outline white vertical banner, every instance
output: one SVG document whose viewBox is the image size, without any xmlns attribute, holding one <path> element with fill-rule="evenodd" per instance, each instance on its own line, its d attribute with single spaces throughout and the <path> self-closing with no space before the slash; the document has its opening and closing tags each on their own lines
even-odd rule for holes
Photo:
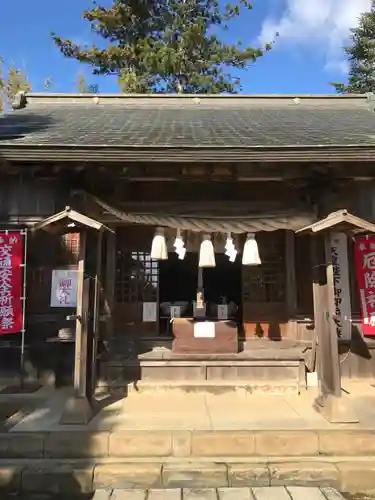
<svg viewBox="0 0 375 500">
<path fill-rule="evenodd" d="M 334 288 L 334 292 L 333 317 L 336 328 L 337 338 L 347 341 L 351 339 L 351 331 L 352 329 L 351 316 L 350 285 L 349 274 L 349 268 L 347 248 L 347 236 L 343 233 L 331 233 L 331 244 L 332 264 Z"/>
</svg>

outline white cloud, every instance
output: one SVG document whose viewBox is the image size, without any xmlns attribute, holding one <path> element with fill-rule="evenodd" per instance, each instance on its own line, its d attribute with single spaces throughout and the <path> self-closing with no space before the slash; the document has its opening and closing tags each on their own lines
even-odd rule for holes
<svg viewBox="0 0 375 500">
<path fill-rule="evenodd" d="M 360 14 L 369 10 L 371 6 L 372 0 L 286 0 L 285 10 L 279 19 L 271 18 L 266 18 L 262 26 L 260 39 L 263 43 L 274 39 L 276 33 L 280 33 L 276 44 L 281 44 L 288 41 L 299 45 L 303 44 L 313 50 L 319 50 L 323 52 L 326 60 L 326 69 L 330 70 L 334 69 L 345 72 L 347 68 L 342 48 L 348 38 L 349 30 L 357 25 Z"/>
</svg>

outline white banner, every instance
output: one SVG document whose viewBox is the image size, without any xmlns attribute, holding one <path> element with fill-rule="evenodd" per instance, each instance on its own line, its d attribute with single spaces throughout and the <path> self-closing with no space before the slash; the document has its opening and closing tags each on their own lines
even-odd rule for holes
<svg viewBox="0 0 375 500">
<path fill-rule="evenodd" d="M 336 328 L 337 337 L 342 340 L 350 340 L 352 327 L 351 320 L 351 312 L 350 289 L 349 273 L 347 247 L 347 236 L 343 233 L 331 233 L 331 240 L 332 266 L 333 271 L 334 293 L 333 317 Z"/>
<path fill-rule="evenodd" d="M 68 308 L 75 308 L 77 305 L 77 270 L 64 270 L 58 269 L 52 271 L 51 295 L 51 299 L 50 303 L 51 307 Z"/>
</svg>

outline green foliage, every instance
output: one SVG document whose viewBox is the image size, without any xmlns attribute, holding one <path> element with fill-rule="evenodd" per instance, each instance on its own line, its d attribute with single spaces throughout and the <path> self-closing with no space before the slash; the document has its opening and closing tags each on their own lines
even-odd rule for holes
<svg viewBox="0 0 375 500">
<path fill-rule="evenodd" d="M 0 111 L 3 111 L 6 104 L 10 104 L 14 99 L 17 93 L 21 91 L 31 91 L 31 86 L 25 72 L 16 68 L 12 66 L 8 69 L 8 73 L 4 76 L 3 67 L 3 60 L 4 59 L 0 58 Z"/>
<path fill-rule="evenodd" d="M 375 0 L 373 0 L 370 11 L 360 15 L 358 27 L 351 29 L 351 45 L 344 48 L 349 60 L 350 67 L 348 85 L 336 83 L 332 84 L 339 93 L 360 93 L 375 92 Z"/>
<path fill-rule="evenodd" d="M 84 12 L 84 18 L 90 22 L 93 31 L 106 41 L 106 48 L 80 46 L 53 33 L 53 39 L 64 55 L 92 65 L 94 74 L 117 74 L 121 92 L 172 92 L 203 93 L 236 92 L 239 88 L 240 81 L 229 74 L 229 69 L 244 69 L 271 48 L 271 43 L 263 48 L 243 47 L 240 41 L 232 44 L 223 42 L 218 36 L 219 30 L 226 30 L 230 21 L 240 15 L 242 9 L 248 10 L 252 8 L 248 0 L 233 0 L 223 8 L 218 0 L 114 0 L 112 7 L 108 8 L 95 4 L 93 9 Z"/>
<path fill-rule="evenodd" d="M 18 69 L 13 66 L 11 66 L 8 71 L 8 73 L 5 82 L 5 87 L 4 89 L 6 98 L 9 103 L 13 101 L 17 93 L 23 91 L 31 91 L 31 86 L 29 82 L 26 74 L 22 70 Z"/>
</svg>

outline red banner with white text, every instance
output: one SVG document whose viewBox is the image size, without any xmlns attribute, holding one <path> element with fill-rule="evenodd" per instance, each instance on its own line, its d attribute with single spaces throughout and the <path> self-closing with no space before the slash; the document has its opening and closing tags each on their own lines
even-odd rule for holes
<svg viewBox="0 0 375 500">
<path fill-rule="evenodd" d="M 23 271 L 22 267 L 23 261 L 23 237 L 21 232 L 12 232 L 0 232 L 0 335 L 15 333 L 22 331 L 22 291 Z"/>
<path fill-rule="evenodd" d="M 375 235 L 373 236 L 369 236 L 357 238 L 355 242 L 355 259 L 356 273 L 361 310 L 362 320 L 362 330 L 364 335 L 371 336 L 375 336 Z"/>
</svg>

